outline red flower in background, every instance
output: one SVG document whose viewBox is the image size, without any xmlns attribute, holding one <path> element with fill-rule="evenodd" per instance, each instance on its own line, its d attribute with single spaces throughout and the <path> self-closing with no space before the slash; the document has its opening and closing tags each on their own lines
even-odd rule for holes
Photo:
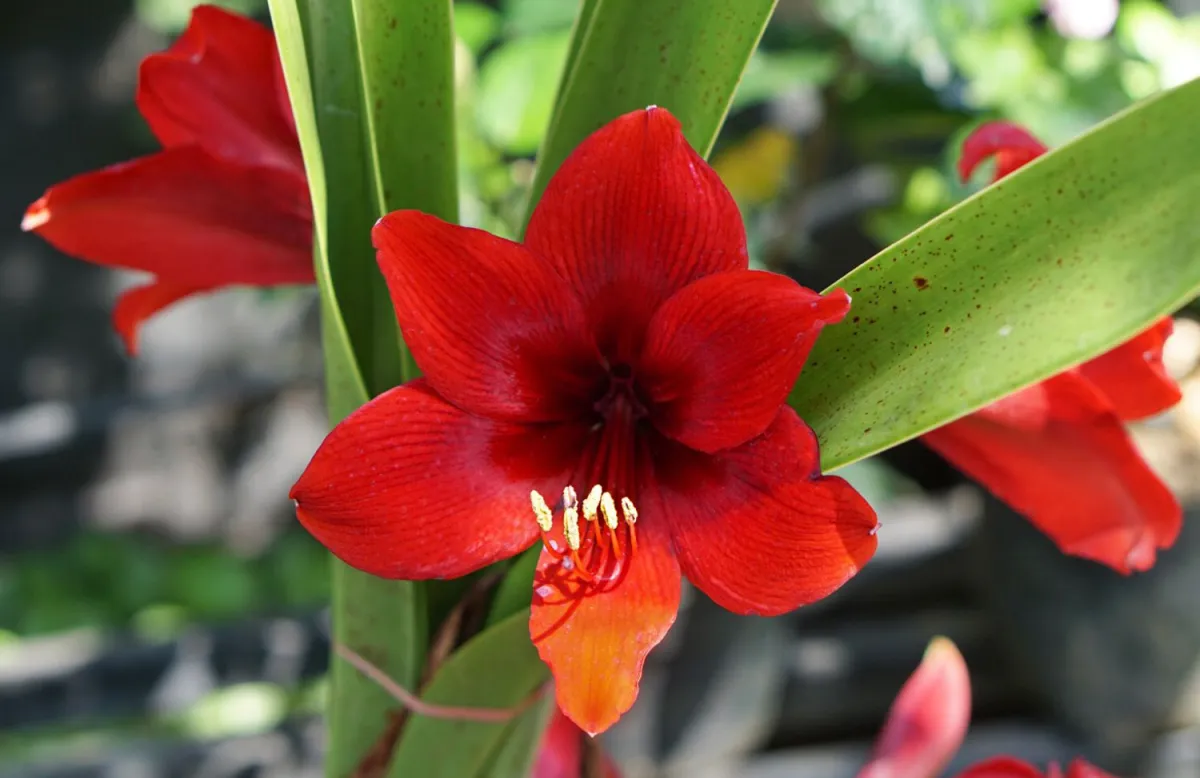
<svg viewBox="0 0 1200 778">
<path fill-rule="evenodd" d="M 114 311 L 114 324 L 131 354 L 137 351 L 137 328 L 146 318 L 183 297 L 235 284 L 262 286 L 313 282 L 311 206 L 297 139 L 272 33 L 254 21 L 211 6 L 197 6 L 184 33 L 167 51 L 149 56 L 140 64 L 137 107 L 164 148 L 158 153 L 78 176 L 52 187 L 27 210 L 21 228 L 35 232 L 63 252 L 97 264 L 153 273 L 155 280 L 122 294 Z"/>
<path fill-rule="evenodd" d="M 962 745 L 969 724 L 971 704 L 970 680 L 966 664 L 956 647 L 946 638 L 933 640 L 920 665 L 904 685 L 889 712 L 870 761 L 858 774 L 857 778 L 933 778 L 939 774 Z M 1058 766 L 1051 763 L 1046 774 L 1019 759 L 1003 756 L 980 762 L 958 774 L 957 778 L 1064 778 Z M 1068 768 L 1065 778 L 1112 778 L 1109 774 L 1076 759 Z"/>
<path fill-rule="evenodd" d="M 1065 772 L 1056 763 L 1051 763 L 1044 772 L 1026 762 L 1010 757 L 998 757 L 977 764 L 959 774 L 958 778 L 1114 778 L 1112 775 L 1079 759 L 1072 761 Z"/>
<path fill-rule="evenodd" d="M 926 434 L 922 439 L 951 463 L 1029 519 L 1067 553 L 1098 561 L 1124 573 L 1149 569 L 1155 562 L 1157 551 L 1174 543 L 1182 522 L 1181 508 L 1173 495 L 1144 462 L 1124 428 L 1124 423 L 1156 414 L 1179 402 L 1181 392 L 1162 367 L 1162 346 L 1173 328 L 1169 316 L 1124 344 L 1092 360 L 1018 392 L 957 421 Z M 965 141 L 958 171 L 965 180 L 988 156 L 996 156 L 996 178 L 1006 175 L 1044 152 L 1046 148 L 1019 126 L 998 122 L 981 126 Z"/>
<path fill-rule="evenodd" d="M 938 638 L 931 643 L 921 663 L 897 695 L 876 743 L 871 760 L 856 778 L 932 778 L 939 774 L 961 746 L 969 724 L 971 708 L 971 693 L 968 669 L 957 647 L 948 639 Z"/>
<path fill-rule="evenodd" d="M 584 758 L 583 732 L 556 707 L 539 748 L 532 770 L 531 778 L 581 778 Z M 621 778 L 619 770 L 607 756 L 602 756 L 599 778 Z"/>
<path fill-rule="evenodd" d="M 292 491 L 300 521 L 336 555 L 360 570 L 388 578 L 459 577 L 541 542 L 530 634 L 554 674 L 560 708 L 588 733 L 604 730 L 634 703 L 644 658 L 673 624 L 679 602 L 681 573 L 721 605 L 741 613 L 778 614 L 822 598 L 846 582 L 875 552 L 876 515 L 841 478 L 820 476 L 817 438 L 784 401 L 822 327 L 842 319 L 850 304 L 844 292 L 821 296 L 782 276 L 747 269 L 746 239 L 737 206 L 712 169 L 690 148 L 669 112 L 653 108 L 620 117 L 585 140 L 554 176 L 533 216 L 523 245 L 407 210 L 384 216 L 372 234 L 406 342 L 426 376 L 375 398 L 333 429 Z"/>
</svg>

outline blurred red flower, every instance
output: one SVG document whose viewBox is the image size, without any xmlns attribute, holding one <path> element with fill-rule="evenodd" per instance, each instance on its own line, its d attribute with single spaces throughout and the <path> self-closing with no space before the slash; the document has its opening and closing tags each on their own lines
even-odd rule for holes
<svg viewBox="0 0 1200 778">
<path fill-rule="evenodd" d="M 964 418 L 926 434 L 922 440 L 951 463 L 1028 518 L 1066 553 L 1098 561 L 1124 573 L 1147 570 L 1155 563 L 1157 550 L 1174 544 L 1183 518 L 1178 501 L 1141 458 L 1123 424 L 1159 413 L 1178 402 L 1182 394 L 1162 366 L 1162 348 L 1173 327 L 1168 316 L 1133 339 L 1096 358 L 1000 400 Z M 996 180 L 1038 157 L 1047 149 L 1022 128 L 1002 121 L 981 125 L 964 143 L 958 171 L 964 180 L 988 157 L 996 157 Z"/>
<path fill-rule="evenodd" d="M 936 778 L 962 745 L 969 723 L 971 707 L 970 680 L 966 664 L 957 648 L 946 638 L 938 638 L 931 643 L 921 664 L 904 685 L 893 704 L 869 762 L 859 773 L 857 778 Z M 957 778 L 1064 778 L 1064 774 L 1056 764 L 1051 764 L 1045 773 L 1019 759 L 1003 756 L 981 762 L 958 774 Z M 1065 778 L 1113 778 L 1109 774 L 1076 759 L 1068 768 Z"/>
<path fill-rule="evenodd" d="M 140 64 L 137 107 L 164 148 L 160 152 L 69 179 L 52 187 L 26 211 L 21 228 L 33 231 L 65 253 L 97 264 L 150 272 L 156 279 L 122 294 L 114 309 L 114 325 L 130 353 L 137 353 L 138 326 L 154 313 L 186 296 L 238 284 L 266 286 L 312 282 L 312 213 L 302 160 L 272 32 L 252 20 L 212 6 L 197 6 L 184 33 L 167 51 L 149 56 Z"/>
<path fill-rule="evenodd" d="M 584 757 L 583 739 L 586 735 L 556 707 L 554 711 L 536 756 L 532 771 L 531 778 L 581 778 Z M 612 761 L 605 756 L 601 756 L 600 778 L 621 778 L 620 772 Z"/>
</svg>

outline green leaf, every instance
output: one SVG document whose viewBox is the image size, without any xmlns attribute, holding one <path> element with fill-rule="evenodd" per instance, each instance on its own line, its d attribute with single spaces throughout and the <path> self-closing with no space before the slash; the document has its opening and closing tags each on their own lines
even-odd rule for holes
<svg viewBox="0 0 1200 778">
<path fill-rule="evenodd" d="M 516 559 L 497 588 L 485 625 L 490 626 L 503 620 L 514 614 L 530 607 L 535 571 L 542 547 L 542 543 L 537 543 Z"/>
<path fill-rule="evenodd" d="M 831 471 L 960 417 L 1007 394 L 1103 352 L 1142 331 L 1157 318 L 1192 300 L 1200 290 L 1200 149 L 1193 128 L 1200 111 L 1200 81 L 1194 81 L 1125 112 L 962 203 L 873 258 L 836 283 L 854 298 L 847 321 L 824 330 L 790 400 L 822 440 L 822 466 Z"/>
<path fill-rule="evenodd" d="M 740 107 L 771 99 L 788 90 L 803 86 L 824 86 L 832 80 L 838 68 L 838 54 L 833 51 L 808 49 L 783 52 L 757 51 L 750 60 L 734 99 L 733 107 Z"/>
<path fill-rule="evenodd" d="M 479 73 L 477 112 L 481 129 L 491 141 L 508 153 L 516 155 L 530 154 L 536 151 L 550 118 L 556 81 L 566 59 L 569 40 L 564 31 L 520 38 L 502 45 L 484 61 Z"/>
<path fill-rule="evenodd" d="M 480 778 L 512 778 L 529 775 L 537 755 L 537 749 L 544 734 L 555 704 L 553 695 L 547 694 L 509 724 L 504 734 L 498 752 L 489 760 L 489 764 L 480 775 Z"/>
<path fill-rule="evenodd" d="M 454 7 L 454 28 L 457 36 L 476 57 L 489 44 L 494 40 L 499 33 L 501 24 L 499 14 L 493 9 L 478 2 L 455 2 Z"/>
<path fill-rule="evenodd" d="M 550 677 L 548 669 L 541 661 L 529 637 L 529 613 L 527 608 L 477 635 L 450 657 L 434 677 L 421 697 L 427 702 L 451 706 L 467 705 L 492 708 L 509 708 L 520 704 Z M 513 722 L 488 723 L 413 716 L 406 726 L 393 758 L 389 777 L 402 778 L 418 774 L 425 778 L 461 778 L 479 775 L 499 748 Z"/>
<path fill-rule="evenodd" d="M 458 219 L 457 162 L 455 141 L 453 4 L 448 0 L 352 0 L 366 101 L 370 142 L 368 146 L 376 180 L 377 216 L 399 209 L 419 209 L 453 223 Z M 394 317 L 389 305 L 388 317 Z"/>
<path fill-rule="evenodd" d="M 352 359 L 372 396 L 404 381 L 398 329 L 375 260 L 369 231 L 380 214 L 375 177 L 375 159 L 369 147 L 354 22 L 349 4 L 330 0 L 272 0 L 271 5 L 291 96 L 297 95 L 291 81 L 301 59 L 305 61 L 309 102 L 303 118 L 295 107 L 313 202 L 319 247 L 317 283 L 337 308 L 351 353 L 326 357 L 337 364 Z M 313 122 L 300 128 L 300 119 Z M 292 52 L 284 50 L 298 46 L 302 49 Z"/>
<path fill-rule="evenodd" d="M 707 156 L 728 110 L 739 81 L 775 5 L 775 0 L 692 0 L 688 2 L 650 3 L 640 0 L 585 0 L 575 29 L 557 109 L 541 149 L 530 200 L 531 210 L 553 173 L 572 150 L 593 131 L 620 115 L 652 104 L 666 107 L 681 121 L 685 135 L 695 148 Z"/>
<path fill-rule="evenodd" d="M 378 216 L 391 207 L 415 207 L 454 219 L 457 207 L 453 120 L 453 44 L 450 0 L 412 0 L 388 3 L 359 0 L 352 6 L 339 0 L 271 0 L 271 9 L 313 199 L 316 234 L 315 267 L 320 294 L 330 417 L 336 422 L 367 400 L 368 390 L 377 394 L 417 374 L 403 347 L 385 286 L 376 266 L 369 232 Z M 413 689 L 420 678 L 427 641 L 426 587 L 418 583 L 380 580 L 334 561 L 333 614 L 334 636 L 401 684 Z M 350 775 L 383 733 L 396 701 L 344 662 L 334 660 L 331 670 L 328 775 Z M 365 29 L 360 51 L 355 22 Z"/>
<path fill-rule="evenodd" d="M 567 28 L 576 14 L 575 3 L 558 0 L 503 0 L 502 9 L 508 33 L 516 35 L 523 35 Z"/>
</svg>

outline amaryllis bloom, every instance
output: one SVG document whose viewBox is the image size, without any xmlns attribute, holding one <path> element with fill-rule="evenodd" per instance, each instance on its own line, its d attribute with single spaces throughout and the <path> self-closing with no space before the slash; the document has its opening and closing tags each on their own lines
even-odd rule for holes
<svg viewBox="0 0 1200 778">
<path fill-rule="evenodd" d="M 1029 763 L 1010 757 L 998 757 L 977 764 L 960 773 L 958 778 L 1115 778 L 1111 774 L 1097 768 L 1080 759 L 1073 760 L 1064 772 L 1057 763 L 1050 763 L 1044 772 Z"/>
<path fill-rule="evenodd" d="M 822 327 L 844 318 L 850 301 L 841 290 L 821 296 L 780 275 L 747 270 L 746 238 L 736 205 L 714 172 L 688 145 L 676 120 L 664 109 L 650 108 L 620 117 L 585 140 L 554 176 L 532 217 L 523 245 L 411 211 L 391 213 L 372 232 L 405 340 L 426 377 L 383 394 L 347 418 L 327 438 L 292 491 L 299 519 L 333 553 L 360 570 L 388 578 L 423 579 L 461 576 L 540 543 L 533 595 L 530 635 L 555 676 L 558 705 L 587 733 L 603 731 L 633 704 L 645 655 L 662 639 L 677 614 L 682 573 L 718 603 L 739 613 L 778 614 L 827 596 L 854 574 L 875 552 L 876 514 L 844 480 L 820 476 L 817 438 L 784 401 Z"/>
<path fill-rule="evenodd" d="M 858 778 L 933 778 L 939 774 L 961 746 L 969 725 L 971 709 L 970 679 L 967 666 L 956 646 L 948 639 L 938 638 L 931 643 L 921 663 L 902 688 L 891 708 L 884 726 L 876 742 L 871 761 L 858 773 Z"/>
<path fill-rule="evenodd" d="M 1181 526 L 1182 514 L 1177 500 L 1139 455 L 1123 424 L 1162 412 L 1179 401 L 1181 393 L 1162 365 L 1162 348 L 1173 327 L 1169 317 L 1115 349 L 925 435 L 923 440 L 951 463 L 1029 519 L 1065 552 L 1101 562 L 1123 573 L 1146 570 L 1154 564 L 1157 550 L 1173 545 Z M 965 141 L 959 169 L 965 180 L 986 157 L 996 156 L 998 178 L 1042 154 L 1046 148 L 1020 127 L 998 121 L 981 127 Z"/>
<path fill-rule="evenodd" d="M 131 353 L 136 352 L 138 327 L 149 316 L 184 297 L 231 285 L 267 286 L 313 282 L 311 206 L 297 138 L 273 36 L 269 30 L 254 21 L 209 5 L 195 8 L 186 31 L 167 51 L 149 56 L 141 63 L 136 105 L 163 147 L 163 151 L 67 180 L 52 187 L 25 212 L 22 229 L 35 232 L 67 254 L 101 265 L 150 272 L 155 280 L 122 294 L 114 311 L 114 325 Z"/>
<path fill-rule="evenodd" d="M 892 706 L 869 763 L 859 773 L 857 778 L 936 778 L 961 746 L 967 731 L 970 716 L 971 696 L 968 669 L 958 649 L 948 639 L 938 638 L 932 642 L 921 664 L 905 684 Z M 1003 755 L 979 763 L 958 774 L 957 778 L 1113 778 L 1106 773 L 1080 760 L 1073 761 L 1065 774 L 1053 763 L 1045 773 L 1023 761 Z"/>
<path fill-rule="evenodd" d="M 575 724 L 556 708 L 551 718 L 536 756 L 532 770 L 531 778 L 581 778 L 586 757 L 583 742 L 584 734 Z M 620 772 L 610 759 L 601 755 L 600 778 L 620 778 Z"/>
</svg>

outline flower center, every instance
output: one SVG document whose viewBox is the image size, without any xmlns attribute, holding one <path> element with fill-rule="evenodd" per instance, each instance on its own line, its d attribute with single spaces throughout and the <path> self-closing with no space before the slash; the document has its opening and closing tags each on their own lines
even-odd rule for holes
<svg viewBox="0 0 1200 778">
<path fill-rule="evenodd" d="M 636 421 L 648 415 L 648 411 L 638 395 L 632 367 L 627 364 L 616 364 L 608 368 L 609 379 L 606 391 L 594 404 L 595 411 L 607 422 L 617 416 L 625 417 L 629 420 Z"/>
<path fill-rule="evenodd" d="M 636 527 L 638 512 L 632 500 L 627 496 L 621 497 L 619 503 L 608 490 L 596 483 L 581 503 L 573 486 L 564 487 L 561 499 L 552 508 L 538 491 L 532 491 L 530 496 L 535 518 L 542 536 L 544 548 L 556 563 L 539 582 L 538 593 L 544 600 L 556 590 L 566 598 L 573 598 L 586 588 L 590 591 L 610 589 L 623 578 L 637 549 Z M 561 510 L 562 535 L 555 531 L 555 514 Z"/>
</svg>

